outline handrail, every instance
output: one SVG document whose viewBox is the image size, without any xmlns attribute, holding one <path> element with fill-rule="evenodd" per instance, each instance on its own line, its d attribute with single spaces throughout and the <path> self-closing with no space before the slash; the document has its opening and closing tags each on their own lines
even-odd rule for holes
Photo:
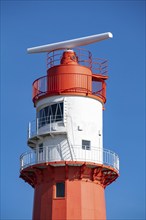
<svg viewBox="0 0 146 220">
<path fill-rule="evenodd" d="M 59 122 L 60 124 L 62 121 L 62 124 L 64 119 L 62 115 L 51 115 L 47 116 L 38 118 L 35 119 L 37 120 L 34 120 L 30 122 L 29 121 L 28 130 L 28 139 L 32 138 L 37 135 L 39 135 L 39 129 L 41 129 L 43 127 L 48 125 L 48 128 L 47 129 L 49 133 L 52 132 L 52 126 L 57 123 Z"/>
<path fill-rule="evenodd" d="M 91 75 L 85 74 L 84 77 L 86 84 L 91 83 L 91 77 L 92 77 L 92 84 L 94 83 L 94 87 L 93 85 L 92 88 L 88 89 L 88 88 L 81 87 L 69 88 L 65 90 L 63 89 L 65 88 L 61 87 L 61 83 L 59 88 L 56 87 L 57 90 L 56 91 L 54 87 L 54 90 L 50 89 L 48 85 L 49 79 L 50 81 L 49 75 L 44 76 L 37 79 L 33 82 L 33 92 L 32 97 L 34 102 L 40 97 L 46 95 L 51 95 L 55 93 L 61 93 L 63 92 L 68 93 L 72 92 L 77 93 L 85 93 L 94 95 L 99 97 L 103 99 L 104 103 L 106 99 L 105 94 L 105 89 L 103 85 L 104 83 L 104 81 L 95 81 L 94 78 L 96 77 L 93 77 Z M 59 77 L 60 77 L 60 81 L 63 80 L 65 75 L 68 76 L 68 74 L 75 75 L 76 75 L 76 78 L 77 82 L 80 82 L 82 78 L 83 75 L 80 73 L 61 73 Z M 53 76 L 53 80 L 55 81 L 55 79 L 59 76 Z"/>
<path fill-rule="evenodd" d="M 92 53 L 89 51 L 85 49 L 81 48 L 74 48 L 74 53 L 75 51 L 78 61 L 79 65 L 81 65 L 89 68 L 94 74 L 107 75 L 108 71 L 108 60 L 101 58 L 92 58 Z M 47 69 L 48 69 L 54 66 L 60 65 L 60 63 L 64 50 L 59 50 L 61 51 L 56 50 L 58 51 L 53 51 L 48 53 L 47 56 Z"/>
<path fill-rule="evenodd" d="M 91 69 L 92 65 L 92 56 L 91 52 L 85 49 L 81 48 L 74 48 L 74 53 L 75 51 L 78 61 L 78 63 Z M 64 50 L 57 50 L 55 51 L 49 52 L 47 55 L 47 68 L 50 68 L 57 65 L 60 65 L 60 63 Z"/>
<path fill-rule="evenodd" d="M 48 162 L 70 161 L 77 161 L 92 162 L 102 164 L 108 166 L 109 166 L 115 169 L 119 172 L 119 158 L 117 154 L 110 150 L 106 149 L 91 147 L 91 150 L 83 149 L 82 150 L 82 146 L 73 146 L 74 149 L 76 153 L 76 158 L 72 158 L 69 151 L 68 150 L 69 148 L 59 145 L 51 145 L 49 146 L 45 146 L 41 149 L 37 148 L 34 150 L 27 152 L 23 153 L 20 157 L 20 168 L 21 170 L 28 167 L 32 165 Z"/>
</svg>

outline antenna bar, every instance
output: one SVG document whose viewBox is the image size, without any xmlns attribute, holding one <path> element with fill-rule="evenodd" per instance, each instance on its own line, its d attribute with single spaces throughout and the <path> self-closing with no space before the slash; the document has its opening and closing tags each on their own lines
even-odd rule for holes
<svg viewBox="0 0 146 220">
<path fill-rule="evenodd" d="M 29 48 L 27 50 L 28 53 L 35 53 L 50 52 L 56 50 L 67 49 L 71 49 L 77 47 L 86 45 L 101 41 L 110 38 L 114 37 L 113 36 L 111 32 L 107 32 L 107 33 L 98 34 L 85 37 L 70 40 L 54 43 L 45 45 Z"/>
</svg>

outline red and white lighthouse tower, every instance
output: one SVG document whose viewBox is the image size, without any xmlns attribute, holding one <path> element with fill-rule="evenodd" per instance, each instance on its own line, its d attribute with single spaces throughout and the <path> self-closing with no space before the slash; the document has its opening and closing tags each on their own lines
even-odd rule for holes
<svg viewBox="0 0 146 220">
<path fill-rule="evenodd" d="M 112 37 L 112 33 L 106 33 L 57 43 L 28 49 L 30 53 L 48 52 L 47 61 L 48 66 L 47 71 L 47 75 L 41 77 L 33 82 L 33 102 L 36 109 L 36 119 L 29 123 L 28 144 L 31 150 L 21 155 L 21 166 L 20 177 L 30 184 L 34 189 L 33 220 L 87 220 L 106 220 L 106 214 L 104 189 L 115 180 L 119 175 L 119 159 L 118 155 L 111 151 L 103 148 L 103 111 L 106 100 L 106 80 L 108 79 L 107 72 L 107 61 L 103 59 L 93 59 L 90 52 L 82 49 L 72 49 L 78 46 L 82 46 Z"/>
</svg>

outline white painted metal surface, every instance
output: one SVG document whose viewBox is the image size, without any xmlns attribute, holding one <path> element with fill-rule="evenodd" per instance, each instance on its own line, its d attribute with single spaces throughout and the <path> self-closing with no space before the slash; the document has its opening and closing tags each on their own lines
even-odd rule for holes
<svg viewBox="0 0 146 220">
<path fill-rule="evenodd" d="M 74 159 L 74 155 L 72 160 L 72 156 L 73 154 L 72 149 L 69 149 L 65 144 L 64 148 L 60 145 L 51 145 L 49 146 L 45 146 L 41 151 L 38 149 L 22 154 L 20 158 L 21 165 L 21 170 L 31 165 L 43 163 L 48 162 L 69 161 L 73 161 Z M 77 153 L 76 161 L 85 162 L 92 162 L 101 164 L 100 163 L 100 158 L 97 157 L 97 155 L 103 154 L 103 164 L 112 167 L 118 171 L 119 171 L 119 159 L 118 155 L 111 151 L 106 149 L 102 150 L 103 149 L 97 149 L 96 147 L 92 147 L 92 151 L 90 153 L 90 157 L 88 154 L 88 150 L 84 150 L 84 153 L 81 152 L 83 151 L 81 147 L 82 146 L 73 146 Z"/>
<path fill-rule="evenodd" d="M 110 38 L 114 37 L 113 36 L 111 32 L 107 32 L 107 33 L 98 34 L 85 37 L 70 40 L 54 43 L 45 45 L 29 48 L 27 50 L 28 53 L 35 53 L 50 52 L 55 50 L 66 49 L 71 49 L 77 47 L 86 45 L 101 41 Z"/>
<path fill-rule="evenodd" d="M 45 98 L 37 102 L 36 107 L 38 111 L 50 104 L 58 102 L 62 100 L 64 104 L 64 115 L 63 122 L 62 126 L 58 126 L 55 122 L 54 125 L 55 131 L 51 130 L 49 124 L 38 129 L 35 131 L 38 135 L 50 133 L 55 135 L 53 137 L 49 135 L 41 138 L 41 140 L 38 144 L 42 143 L 46 146 L 49 146 L 51 143 L 56 145 L 60 144 L 63 145 L 68 142 L 68 146 L 82 146 L 82 141 L 86 141 L 90 142 L 90 146 L 95 146 L 97 150 L 100 149 L 97 156 L 98 162 L 102 164 L 103 160 L 103 155 L 102 151 L 103 147 L 103 142 L 102 119 L 102 103 L 96 99 L 88 98 L 90 97 L 76 96 L 60 96 L 60 98 L 53 96 L 55 97 Z M 92 162 L 91 154 L 93 157 L 93 161 L 95 161 L 95 156 L 93 152 L 94 151 L 91 147 L 86 153 L 86 159 L 89 157 Z M 60 143 L 60 135 L 64 135 L 65 131 L 66 133 L 63 143 Z M 78 150 L 77 147 L 74 151 L 75 155 L 78 156 Z M 84 156 L 84 150 L 80 152 L 82 159 Z M 53 124 L 50 125 L 53 127 Z"/>
<path fill-rule="evenodd" d="M 58 122 L 55 121 L 52 115 L 51 118 L 50 116 L 48 120 L 48 117 L 38 118 L 35 119 L 37 120 L 34 120 L 30 122 L 29 121 L 28 130 L 28 139 L 32 138 L 38 135 L 38 136 L 46 134 L 65 133 L 67 132 L 66 127 L 64 125 L 64 121 L 62 120 Z M 43 120 L 44 124 L 44 125 L 40 127 L 39 124 L 40 126 L 40 121 L 42 122 Z"/>
</svg>

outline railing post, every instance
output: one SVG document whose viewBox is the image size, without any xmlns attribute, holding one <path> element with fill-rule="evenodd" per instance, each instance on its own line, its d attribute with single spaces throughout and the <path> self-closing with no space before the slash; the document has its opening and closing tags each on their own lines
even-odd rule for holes
<svg viewBox="0 0 146 220">
<path fill-rule="evenodd" d="M 116 156 L 114 152 L 113 155 L 113 166 L 116 170 L 117 169 L 116 158 Z"/>
<path fill-rule="evenodd" d="M 31 138 L 31 122 L 29 122 L 28 131 L 28 137 Z"/>
<path fill-rule="evenodd" d="M 52 118 L 50 114 L 50 133 L 51 131 L 51 118 Z"/>
<path fill-rule="evenodd" d="M 20 160 L 20 165 L 22 171 L 23 168 L 23 157 L 21 157 Z"/>
<path fill-rule="evenodd" d="M 36 134 L 38 135 L 39 122 L 39 118 L 37 118 L 36 121 Z"/>
<path fill-rule="evenodd" d="M 43 151 L 45 151 L 45 162 L 48 162 L 48 146 L 44 146 L 46 147 L 43 147 Z"/>
<path fill-rule="evenodd" d="M 120 169 L 119 164 L 119 157 L 117 155 L 117 168 L 119 172 L 119 167 Z"/>
<path fill-rule="evenodd" d="M 59 156 L 62 161 L 62 155 L 61 148 L 61 144 L 58 144 L 57 146 L 59 149 Z"/>
<path fill-rule="evenodd" d="M 39 148 L 36 148 L 36 153 L 37 157 L 35 158 L 37 158 L 36 163 L 39 163 L 40 157 L 39 152 Z"/>
</svg>

